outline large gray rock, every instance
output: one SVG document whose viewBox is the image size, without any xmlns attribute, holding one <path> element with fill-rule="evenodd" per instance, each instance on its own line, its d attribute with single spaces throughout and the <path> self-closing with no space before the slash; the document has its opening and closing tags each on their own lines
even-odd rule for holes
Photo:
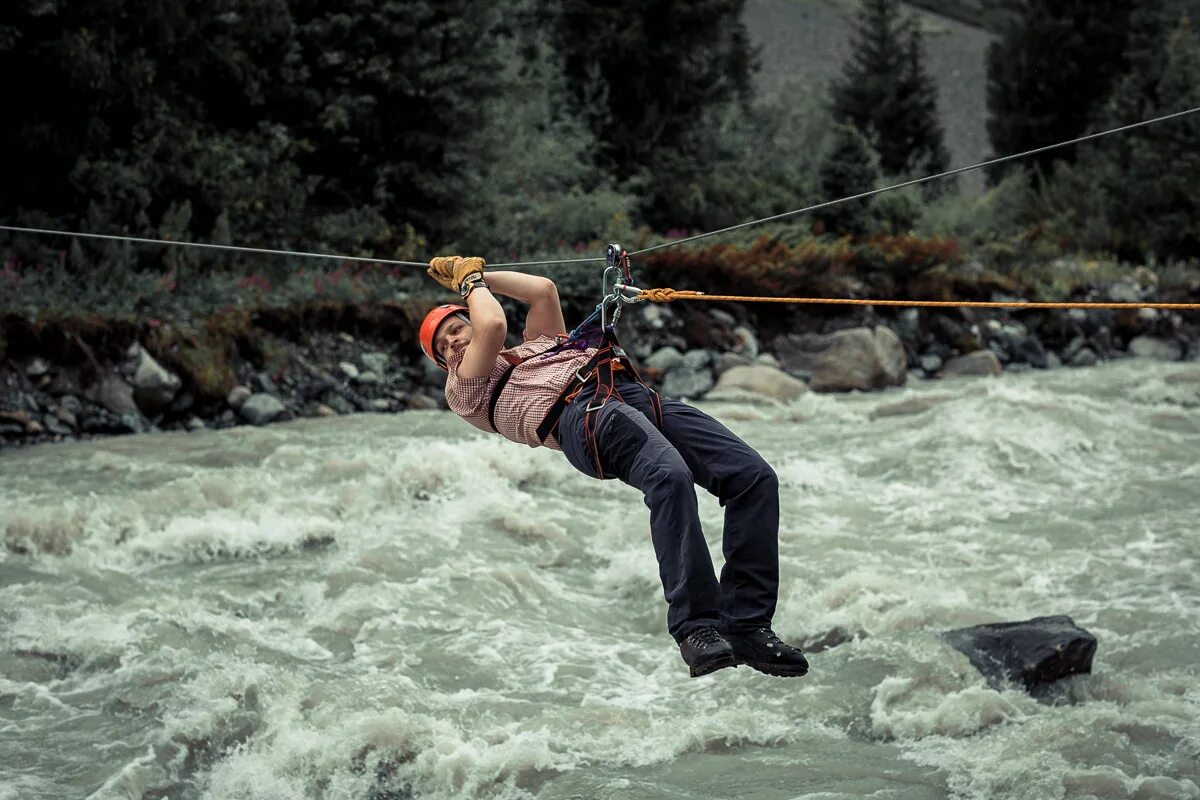
<svg viewBox="0 0 1200 800">
<path fill-rule="evenodd" d="M 238 410 L 241 417 L 251 424 L 258 425 L 266 424 L 274 420 L 284 413 L 286 409 L 278 399 L 271 395 L 263 393 L 253 394 L 253 395 L 244 402 Z"/>
<path fill-rule="evenodd" d="M 674 398 L 698 398 L 704 396 L 714 385 L 713 371 L 711 367 L 713 355 L 706 350 L 693 350 L 682 356 L 678 364 L 666 371 L 662 379 L 661 387 L 664 395 Z"/>
<path fill-rule="evenodd" d="M 109 373 L 101 376 L 84 394 L 87 400 L 103 407 L 117 416 L 130 415 L 139 416 L 140 412 L 134 400 L 133 388 L 119 376 Z"/>
<path fill-rule="evenodd" d="M 1003 369 L 999 359 L 995 353 L 989 350 L 979 350 L 954 358 L 947 362 L 939 373 L 939 377 L 951 377 L 980 375 L 987 376 L 1001 375 Z"/>
<path fill-rule="evenodd" d="M 763 364 L 734 366 L 722 374 L 713 390 L 705 398 L 709 400 L 744 402 L 761 402 L 765 400 L 784 402 L 793 401 L 809 391 L 808 387 L 801 381 L 776 368 Z"/>
<path fill-rule="evenodd" d="M 154 414 L 169 406 L 182 386 L 182 381 L 178 376 L 167 370 L 143 349 L 139 349 L 138 362 L 133 374 L 133 388 L 135 401 L 142 410 L 149 414 Z"/>
<path fill-rule="evenodd" d="M 226 402 L 233 410 L 239 410 L 242 406 L 253 394 L 249 388 L 241 385 L 234 387 L 228 394 L 226 398 Z"/>
<path fill-rule="evenodd" d="M 899 337 L 887 327 L 881 326 L 874 329 L 860 327 L 824 335 L 805 335 L 789 334 L 776 340 L 777 355 L 784 369 L 790 373 L 808 375 L 811 389 L 820 392 L 870 390 L 903 385 L 907 375 L 907 358 Z"/>
<path fill-rule="evenodd" d="M 949 360 L 938 375 L 943 378 L 955 378 L 961 375 L 998 375 L 1004 371 L 999 358 L 990 350 L 977 350 L 972 353 L 968 353 Z"/>
<path fill-rule="evenodd" d="M 1131 355 L 1138 357 L 1167 361 L 1179 361 L 1182 357 L 1182 349 L 1177 341 L 1164 339 L 1148 336 L 1137 336 L 1129 342 L 1128 350 Z"/>
<path fill-rule="evenodd" d="M 644 364 L 648 368 L 660 370 L 664 372 L 668 371 L 683 362 L 684 356 L 679 350 L 670 346 L 659 349 L 649 357 L 645 359 Z"/>
<path fill-rule="evenodd" d="M 1089 632 L 1076 626 L 1069 616 L 1048 616 L 1017 622 L 987 624 L 952 630 L 942 634 L 947 643 L 967 656 L 973 665 L 987 678 L 990 685 L 998 688 L 1007 683 L 1015 683 L 1036 694 L 1046 686 L 1064 677 L 1090 673 L 1097 644 L 1096 638 Z"/>
</svg>

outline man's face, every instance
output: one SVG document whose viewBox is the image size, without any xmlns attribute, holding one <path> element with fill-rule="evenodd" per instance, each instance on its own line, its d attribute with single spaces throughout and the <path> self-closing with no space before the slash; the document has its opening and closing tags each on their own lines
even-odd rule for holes
<svg viewBox="0 0 1200 800">
<path fill-rule="evenodd" d="M 472 337 L 472 327 L 459 314 L 455 314 L 440 325 L 434 339 L 434 350 L 445 363 L 450 363 L 462 352 L 471 341 Z"/>
</svg>

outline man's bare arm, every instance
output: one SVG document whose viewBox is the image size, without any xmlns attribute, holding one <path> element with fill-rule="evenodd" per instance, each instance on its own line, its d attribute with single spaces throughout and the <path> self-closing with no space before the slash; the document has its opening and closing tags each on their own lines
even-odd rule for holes
<svg viewBox="0 0 1200 800">
<path fill-rule="evenodd" d="M 465 351 L 462 363 L 456 371 L 461 378 L 483 377 L 489 375 L 504 345 L 507 332 L 507 321 L 502 307 L 487 287 L 480 286 L 472 290 L 467 300 L 471 325 L 472 338 Z"/>
<path fill-rule="evenodd" d="M 509 271 L 491 271 L 486 274 L 487 285 L 494 292 L 529 304 L 525 334 L 527 338 L 565 334 L 566 330 L 561 304 L 555 284 L 548 278 Z"/>
</svg>

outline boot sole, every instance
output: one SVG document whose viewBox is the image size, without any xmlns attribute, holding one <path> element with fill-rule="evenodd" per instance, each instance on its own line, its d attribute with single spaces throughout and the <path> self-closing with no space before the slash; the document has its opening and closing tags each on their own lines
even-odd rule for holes
<svg viewBox="0 0 1200 800">
<path fill-rule="evenodd" d="M 744 665 L 765 674 L 777 677 L 802 677 L 806 675 L 808 671 L 808 667 L 799 667 L 795 666 L 779 665 L 772 662 L 760 662 L 744 661 L 740 659 L 736 661 L 736 665 Z"/>
<path fill-rule="evenodd" d="M 702 664 L 689 667 L 690 676 L 694 678 L 709 674 L 718 670 L 729 667 L 736 667 L 738 662 L 732 653 L 714 658 Z"/>
</svg>

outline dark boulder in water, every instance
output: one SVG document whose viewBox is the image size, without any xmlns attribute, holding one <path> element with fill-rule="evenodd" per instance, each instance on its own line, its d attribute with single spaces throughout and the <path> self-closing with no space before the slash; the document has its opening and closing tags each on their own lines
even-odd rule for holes
<svg viewBox="0 0 1200 800">
<path fill-rule="evenodd" d="M 953 647 L 966 655 L 994 688 L 1009 682 L 1019 684 L 1036 696 L 1045 695 L 1050 684 L 1065 677 L 1090 673 L 1098 641 L 1092 634 L 1079 628 L 1069 616 L 1037 617 L 1026 621 L 987 624 L 952 630 L 943 633 L 943 638 Z"/>
</svg>

